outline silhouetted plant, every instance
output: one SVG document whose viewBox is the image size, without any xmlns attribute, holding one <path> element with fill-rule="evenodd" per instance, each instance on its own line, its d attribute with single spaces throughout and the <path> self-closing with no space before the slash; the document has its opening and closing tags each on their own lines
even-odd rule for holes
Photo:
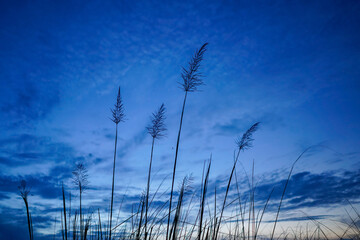
<svg viewBox="0 0 360 240">
<path fill-rule="evenodd" d="M 204 54 L 207 49 L 206 48 L 208 44 L 209 43 L 204 43 L 201 48 L 197 50 L 192 58 L 189 62 L 187 68 L 182 67 L 182 72 L 181 76 L 183 80 L 183 83 L 179 83 L 182 85 L 184 91 L 187 92 L 192 92 L 197 91 L 199 86 L 203 85 L 202 76 L 202 75 L 199 71 L 200 65 L 201 67 L 201 62 L 203 59 Z"/>
<path fill-rule="evenodd" d="M 148 132 L 152 137 L 154 139 L 159 139 L 164 136 L 164 132 L 167 130 L 164 122 L 166 118 L 165 113 L 166 109 L 164 105 L 165 104 L 162 104 L 157 111 L 153 113 L 151 118 L 151 122 L 147 127 Z"/>
<path fill-rule="evenodd" d="M 83 223 L 82 204 L 82 195 L 83 193 L 87 188 L 89 182 L 88 181 L 88 172 L 86 168 L 83 163 L 78 163 L 75 168 L 73 172 L 73 182 L 77 187 L 79 190 L 79 203 L 80 201 L 79 208 L 80 206 L 79 211 L 80 231 L 80 239 L 83 240 L 84 238 L 84 227 Z"/>
<path fill-rule="evenodd" d="M 62 190 L 63 206 L 64 221 L 65 225 L 64 231 L 65 239 L 67 240 L 68 233 L 67 228 L 66 210 L 66 206 L 65 193 L 64 186 L 62 183 Z"/>
<path fill-rule="evenodd" d="M 287 180 L 286 180 L 285 184 L 281 197 L 278 208 L 276 216 L 274 223 L 273 232 L 272 230 L 271 238 L 269 239 L 273 240 L 275 231 L 277 224 L 280 211 L 287 187 L 291 177 L 293 170 L 295 166 L 295 165 L 308 150 L 312 148 L 310 147 L 309 147 L 303 151 L 293 163 L 290 169 Z"/>
<path fill-rule="evenodd" d="M 243 136 L 242 137 L 237 139 L 236 142 L 239 151 L 243 151 L 252 147 L 252 143 L 254 139 L 252 137 L 253 133 L 257 130 L 260 123 L 258 122 L 254 124 L 243 134 Z"/>
<path fill-rule="evenodd" d="M 88 233 L 89 230 L 91 226 L 92 214 L 89 214 L 85 224 L 84 231 L 84 238 L 82 239 L 86 240 Z"/>
<path fill-rule="evenodd" d="M 137 231 L 136 236 L 136 240 L 140 240 L 142 225 L 143 221 L 143 217 L 145 201 L 144 200 L 145 196 L 143 195 L 142 194 L 140 201 L 139 208 L 141 205 L 141 210 L 139 211 L 140 213 L 140 217 L 138 223 L 138 227 L 136 233 Z"/>
<path fill-rule="evenodd" d="M 178 134 L 176 147 L 175 154 L 174 164 L 172 176 L 172 180 L 169 205 L 168 218 L 166 237 L 168 239 L 171 211 L 172 204 L 173 192 L 175 177 L 177 162 L 181 131 L 183 118 L 185 107 L 188 92 L 192 92 L 197 91 L 199 86 L 203 85 L 202 76 L 199 71 L 203 57 L 207 47 L 208 43 L 206 43 L 201 46 L 201 48 L 197 50 L 192 58 L 188 64 L 188 68 L 183 68 L 181 76 L 184 82 L 180 83 L 185 93 L 184 98 L 182 109 Z"/>
<path fill-rule="evenodd" d="M 210 155 L 210 158 L 206 173 L 204 181 L 202 184 L 201 195 L 200 208 L 200 212 L 199 227 L 197 240 L 201 240 L 202 229 L 203 219 L 205 204 L 206 195 L 208 183 L 209 176 L 210 172 L 211 164 L 212 157 Z"/>
<path fill-rule="evenodd" d="M 124 121 L 124 117 L 125 117 L 123 105 L 121 96 L 120 92 L 120 88 L 119 86 L 117 97 L 116 104 L 115 104 L 113 109 L 111 109 L 112 114 L 112 118 L 111 120 L 116 124 L 117 124 Z"/>
<path fill-rule="evenodd" d="M 102 239 L 101 240 L 103 239 L 102 231 L 101 220 L 100 211 L 98 207 L 98 218 L 99 222 L 98 227 L 98 239 Z"/>
<path fill-rule="evenodd" d="M 114 153 L 113 170 L 112 184 L 111 201 L 110 209 L 109 230 L 109 240 L 111 240 L 112 228 L 112 222 L 113 202 L 114 188 L 115 172 L 116 154 L 117 146 L 118 126 L 119 123 L 123 121 L 125 116 L 124 111 L 122 100 L 120 93 L 120 88 L 119 86 L 118 93 L 116 103 L 111 111 L 112 113 L 112 120 L 116 125 L 115 145 Z"/>
<path fill-rule="evenodd" d="M 259 123 L 258 121 L 257 123 L 253 124 L 242 136 L 242 137 L 235 141 L 238 147 L 238 150 L 237 155 L 232 168 L 228 182 L 224 199 L 220 214 L 220 216 L 217 224 L 217 228 L 213 239 L 217 239 L 223 215 L 224 210 L 226 205 L 226 202 L 231 183 L 232 179 L 239 157 L 240 152 L 252 147 L 252 143 L 253 139 L 252 136 L 254 132 L 258 129 Z"/>
<path fill-rule="evenodd" d="M 20 194 L 20 195 L 23 200 L 25 204 L 27 215 L 28 228 L 29 232 L 29 236 L 30 240 L 34 239 L 33 238 L 33 231 L 31 215 L 30 215 L 28 203 L 28 196 L 30 192 L 30 189 L 26 187 L 26 182 L 27 181 L 23 180 L 20 182 L 20 186 L 18 186 L 18 187 Z"/>
<path fill-rule="evenodd" d="M 144 239 L 147 240 L 148 231 L 147 230 L 148 214 L 149 202 L 148 204 L 149 198 L 149 191 L 150 187 L 151 171 L 152 167 L 153 151 L 154 147 L 155 139 L 158 139 L 164 136 L 164 132 L 167 130 L 164 122 L 166 118 L 165 113 L 166 109 L 163 103 L 156 112 L 152 114 L 151 121 L 151 122 L 147 127 L 148 133 L 151 135 L 152 139 L 152 143 L 150 161 L 148 174 L 147 185 L 147 189 L 145 203 L 145 221 L 144 225 L 145 231 L 145 235 Z"/>
<path fill-rule="evenodd" d="M 181 213 L 183 205 L 184 200 L 184 196 L 187 191 L 189 191 L 192 180 L 193 180 L 191 175 L 187 176 L 185 176 L 182 181 L 179 192 L 179 195 L 176 208 L 174 217 L 170 233 L 169 239 L 172 240 L 176 240 L 178 237 L 178 227 L 181 221 Z"/>
</svg>

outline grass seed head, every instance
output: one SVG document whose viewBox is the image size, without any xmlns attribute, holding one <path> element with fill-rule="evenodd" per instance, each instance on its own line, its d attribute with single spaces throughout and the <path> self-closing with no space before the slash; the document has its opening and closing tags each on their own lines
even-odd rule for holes
<svg viewBox="0 0 360 240">
<path fill-rule="evenodd" d="M 111 109 L 112 115 L 112 119 L 111 119 L 114 123 L 118 124 L 119 122 L 123 122 L 125 117 L 123 105 L 120 92 L 120 86 L 119 88 L 117 98 L 116 104 L 115 104 L 113 109 Z"/>
<path fill-rule="evenodd" d="M 166 109 L 164 105 L 165 104 L 162 104 L 157 111 L 153 113 L 151 118 L 151 122 L 147 127 L 148 133 L 155 139 L 160 138 L 164 136 L 164 133 L 167 129 L 164 122 L 166 118 L 165 113 Z"/>
<path fill-rule="evenodd" d="M 183 80 L 183 83 L 181 83 L 183 90 L 187 92 L 193 92 L 198 90 L 198 87 L 204 84 L 202 80 L 202 75 L 199 71 L 200 65 L 201 67 L 201 62 L 203 59 L 204 54 L 207 49 L 206 46 L 207 48 L 208 43 L 204 43 L 201 48 L 197 50 L 192 58 L 189 62 L 188 64 L 188 68 L 184 68 L 183 67 L 181 76 Z"/>
<path fill-rule="evenodd" d="M 260 123 L 261 122 L 256 122 L 258 123 L 253 124 L 243 135 L 240 139 L 240 137 L 236 140 L 236 144 L 237 144 L 240 151 L 243 150 L 245 150 L 250 148 L 253 146 L 252 143 L 254 139 L 252 137 L 253 133 L 257 130 Z"/>
</svg>

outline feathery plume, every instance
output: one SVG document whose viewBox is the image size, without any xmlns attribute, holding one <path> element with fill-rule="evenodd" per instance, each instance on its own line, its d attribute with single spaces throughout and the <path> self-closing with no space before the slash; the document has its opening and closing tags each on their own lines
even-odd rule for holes
<svg viewBox="0 0 360 240">
<path fill-rule="evenodd" d="M 153 138 L 158 139 L 164 136 L 164 132 L 167 130 L 165 126 L 164 120 L 166 119 L 165 113 L 166 109 L 163 103 L 158 110 L 158 111 L 152 114 L 151 121 L 151 125 L 150 123 L 147 127 L 148 132 Z"/>
<path fill-rule="evenodd" d="M 73 183 L 78 187 L 79 191 L 79 203 L 80 210 L 79 214 L 80 214 L 79 218 L 80 222 L 80 239 L 85 239 L 83 238 L 84 234 L 84 225 L 83 221 L 82 204 L 82 196 L 83 192 L 87 189 L 88 181 L 88 177 L 87 170 L 83 163 L 77 163 L 75 169 L 72 173 L 73 175 Z"/>
<path fill-rule="evenodd" d="M 23 180 L 20 182 L 20 186 L 18 186 L 19 192 L 20 192 L 20 196 L 25 200 L 27 200 L 27 197 L 30 192 L 30 188 L 29 190 L 27 186 L 26 187 L 26 182 L 27 181 Z"/>
<path fill-rule="evenodd" d="M 88 183 L 88 177 L 87 170 L 83 163 L 78 163 L 76 166 L 74 171 L 72 172 L 73 176 L 73 183 L 78 187 L 80 192 L 83 193 L 84 190 L 86 190 Z"/>
<path fill-rule="evenodd" d="M 252 138 L 252 134 L 257 130 L 260 123 L 261 122 L 256 122 L 258 123 L 253 124 L 243 135 L 240 139 L 240 136 L 236 141 L 237 147 L 238 145 L 239 150 L 244 150 L 248 149 L 252 147 L 252 143 L 254 139 Z"/>
<path fill-rule="evenodd" d="M 112 119 L 111 119 L 114 123 L 118 124 L 120 122 L 124 121 L 125 114 L 124 113 L 123 105 L 120 93 L 120 86 L 119 88 L 117 98 L 116 104 L 114 105 L 114 109 L 111 109 L 112 115 Z"/>
<path fill-rule="evenodd" d="M 203 85 L 203 82 L 201 78 L 202 76 L 200 72 L 199 71 L 201 64 L 200 64 L 203 59 L 203 56 L 206 50 L 208 43 L 204 43 L 201 48 L 197 50 L 191 60 L 189 61 L 187 69 L 183 67 L 181 77 L 182 75 L 183 83 L 181 83 L 181 84 L 185 92 L 192 92 L 197 91 L 197 88 L 201 85 Z"/>
</svg>

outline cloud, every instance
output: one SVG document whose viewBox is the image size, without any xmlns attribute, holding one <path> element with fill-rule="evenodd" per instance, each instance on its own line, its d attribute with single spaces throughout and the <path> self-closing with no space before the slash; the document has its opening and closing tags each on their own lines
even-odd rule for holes
<svg viewBox="0 0 360 240">
<path fill-rule="evenodd" d="M 283 208 L 285 210 L 290 210 L 310 207 L 311 208 L 335 206 L 341 204 L 346 204 L 346 201 L 358 200 L 360 195 L 360 170 L 356 170 L 352 171 L 326 172 L 318 174 L 307 172 L 301 172 L 293 175 L 290 180 L 286 190 Z M 285 185 L 286 179 L 280 179 L 279 181 L 277 176 L 276 178 L 268 179 L 264 182 L 260 182 L 256 188 L 256 198 L 259 203 L 264 203 L 268 197 L 272 189 L 275 188 L 274 192 L 270 198 L 274 201 L 279 201 L 282 194 L 283 189 Z M 276 210 L 277 203 L 274 203 L 272 210 Z"/>
<path fill-rule="evenodd" d="M 284 218 L 278 219 L 278 222 L 285 222 L 292 221 L 296 222 L 303 221 L 309 221 L 309 219 L 315 220 L 319 220 L 328 219 L 334 216 L 332 215 L 312 215 L 308 216 L 300 217 L 296 217 Z M 267 222 L 274 222 L 274 220 L 270 220 L 268 221 L 264 221 Z"/>
<path fill-rule="evenodd" d="M 27 186 L 31 189 L 31 194 L 36 195 L 44 199 L 56 199 L 61 196 L 61 192 L 60 179 L 55 178 L 48 176 L 35 176 L 37 177 L 31 176 L 8 176 L 0 175 L 0 192 L 4 195 L 9 193 L 13 193 L 18 194 L 18 188 L 21 180 L 25 180 L 27 182 Z"/>
<path fill-rule="evenodd" d="M 29 234 L 27 228 L 27 222 L 24 221 L 20 219 L 19 218 L 17 224 L 7 223 L 3 220 L 7 220 L 9 218 L 14 218 L 14 215 L 8 216 L 5 214 L 1 214 L 0 219 L 0 238 L 3 239 L 22 240 L 27 236 L 28 238 Z M 25 220 L 25 217 L 22 218 Z"/>
<path fill-rule="evenodd" d="M 348 204 L 347 201 L 360 201 L 360 170 L 352 171 L 340 171 L 334 172 L 332 171 L 320 173 L 312 173 L 307 171 L 294 174 L 289 181 L 286 191 L 282 207 L 282 211 L 293 210 L 300 210 L 306 208 L 314 208 L 342 206 Z M 267 173 L 263 179 L 261 176 L 255 177 L 255 205 L 259 207 L 263 207 L 273 189 L 274 189 L 266 212 L 276 212 L 285 184 L 286 180 L 283 176 L 286 174 L 280 174 L 276 171 L 271 174 Z M 225 194 L 228 181 L 227 177 L 221 176 L 214 179 L 210 178 L 207 193 L 207 198 L 211 203 L 214 199 L 215 194 L 214 190 L 216 186 L 216 194 L 219 199 L 223 198 Z M 245 175 L 237 179 L 242 201 L 247 201 L 250 193 L 249 189 L 251 185 Z M 230 188 L 227 204 L 238 198 L 237 187 L 234 180 Z M 194 185 L 194 191 L 199 194 L 200 190 L 200 184 Z"/>
<path fill-rule="evenodd" d="M 226 122 L 220 123 L 215 124 L 213 127 L 214 132 L 219 135 L 227 135 L 236 136 L 241 134 L 245 132 L 247 129 L 249 127 L 256 122 L 261 122 L 261 125 L 271 129 L 273 130 L 284 126 L 283 118 L 275 113 L 262 113 L 260 116 L 256 117 L 257 116 L 252 116 L 246 115 L 242 117 L 236 118 L 232 118 Z"/>
<path fill-rule="evenodd" d="M 53 161 L 55 163 L 73 160 L 75 154 L 73 149 L 68 145 L 64 143 L 60 142 L 54 142 L 50 137 L 46 137 L 28 134 L 18 134 L 0 140 L 2 147 L 0 151 L 1 160 L 0 162 L 3 164 L 11 167 L 28 165 L 39 163 L 49 162 Z"/>
<path fill-rule="evenodd" d="M 28 225 L 26 215 L 26 211 L 23 209 L 15 209 L 9 208 L 5 210 L 7 211 L 2 211 L 0 215 L 0 239 L 6 239 L 23 240 L 24 238 L 28 238 L 29 234 L 28 229 Z M 40 228 L 44 228 L 49 227 L 49 225 L 53 223 L 53 219 L 48 216 L 42 215 L 44 216 L 37 216 L 35 213 L 35 216 L 32 214 L 33 225 L 35 238 L 42 240 L 49 239 L 49 237 L 37 231 Z"/>
<path fill-rule="evenodd" d="M 52 137 L 30 134 L 18 134 L 0 139 L 0 143 L 2 147 L 0 150 L 0 164 L 7 168 L 15 171 L 19 167 L 28 167 L 27 169 L 42 173 L 48 173 L 51 177 L 62 179 L 70 177 L 73 167 L 76 162 L 85 162 L 86 164 L 95 163 L 99 163 L 103 158 L 95 156 L 91 153 L 83 155 L 77 152 L 75 148 L 69 144 L 61 141 L 57 141 Z M 37 166 L 36 168 L 32 166 Z"/>
<path fill-rule="evenodd" d="M 5 126 L 1 127 L 12 127 L 27 126 L 34 123 L 35 120 L 41 119 L 47 116 L 59 102 L 59 91 L 54 82 L 42 81 L 38 81 L 20 78 L 15 80 L 9 84 L 7 88 L 3 88 L 2 94 L 2 98 L 6 98 L 6 101 L 1 101 L 0 106 L 0 111 L 2 112 L 3 120 L 7 119 Z"/>
<path fill-rule="evenodd" d="M 123 159 L 127 154 L 131 152 L 131 150 L 142 145 L 148 135 L 146 129 L 144 129 L 136 134 L 132 139 L 126 141 L 121 145 L 117 148 L 118 152 L 117 154 L 118 158 Z M 114 140 L 113 138 L 112 140 Z"/>
</svg>

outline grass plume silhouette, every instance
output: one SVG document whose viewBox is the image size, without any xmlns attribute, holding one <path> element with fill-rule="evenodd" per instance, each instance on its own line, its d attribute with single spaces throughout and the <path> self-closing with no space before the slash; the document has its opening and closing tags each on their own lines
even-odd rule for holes
<svg viewBox="0 0 360 240">
<path fill-rule="evenodd" d="M 182 86 L 185 93 L 183 103 L 177 139 L 175 154 L 174 164 L 173 169 L 169 203 L 168 218 L 166 235 L 166 239 L 168 239 L 169 230 L 172 207 L 172 203 L 174 184 L 176 171 L 178 154 L 182 125 L 185 108 L 187 96 L 188 92 L 192 92 L 197 91 L 199 86 L 203 85 L 202 77 L 199 71 L 204 54 L 207 49 L 208 43 L 205 43 L 197 50 L 192 58 L 188 64 L 188 68 L 183 68 L 182 77 L 183 81 Z"/>
<path fill-rule="evenodd" d="M 125 114 L 124 113 L 124 109 L 123 105 L 120 91 L 120 87 L 119 86 L 116 102 L 113 109 L 111 110 L 112 114 L 112 121 L 115 123 L 116 127 L 114 154 L 113 169 L 112 183 L 111 200 L 110 209 L 109 230 L 109 240 L 111 240 L 112 230 L 112 223 L 113 203 L 115 179 L 115 175 L 116 157 L 117 144 L 118 132 L 118 125 L 119 123 L 124 121 Z"/>
<path fill-rule="evenodd" d="M 152 162 L 153 158 L 153 154 L 155 139 L 159 139 L 164 136 L 164 132 L 167 130 L 164 122 L 166 118 L 165 113 L 166 109 L 163 103 L 156 112 L 152 114 L 151 121 L 151 122 L 147 127 L 148 133 L 151 135 L 152 139 L 151 153 L 149 167 L 146 192 L 145 207 L 145 240 L 147 240 L 148 233 L 147 226 L 148 219 L 149 197 L 150 182 L 151 176 Z"/>
</svg>

